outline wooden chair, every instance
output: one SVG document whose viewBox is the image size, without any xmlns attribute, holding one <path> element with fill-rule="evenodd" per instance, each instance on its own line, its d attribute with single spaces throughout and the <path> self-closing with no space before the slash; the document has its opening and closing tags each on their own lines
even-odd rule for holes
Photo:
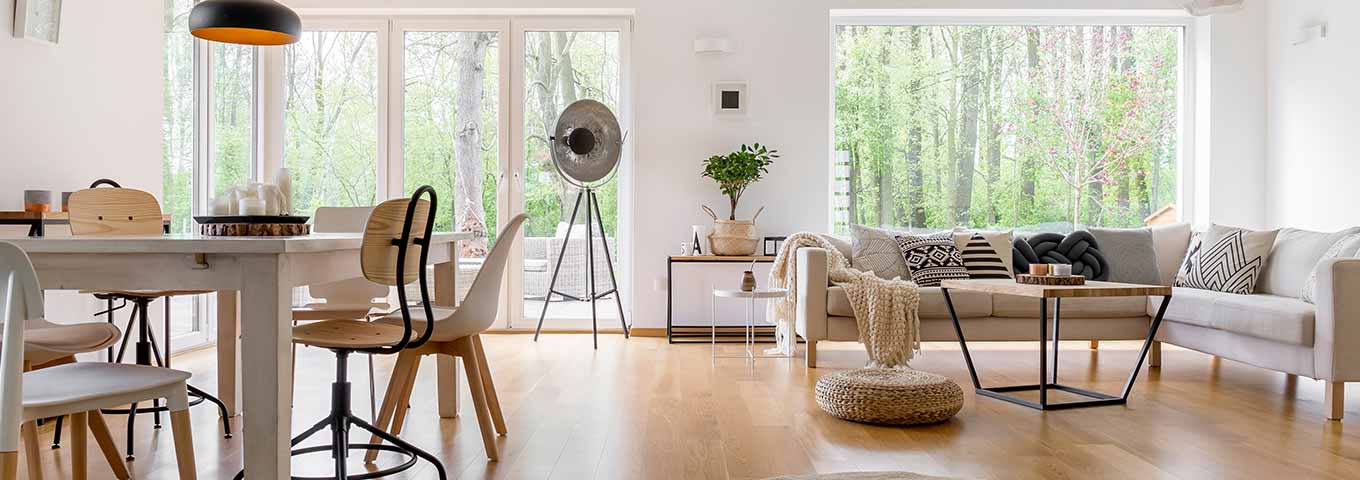
<svg viewBox="0 0 1360 480">
<path fill-rule="evenodd" d="M 420 348 L 408 349 L 399 355 L 379 412 L 378 426 L 393 435 L 399 435 L 405 420 L 421 357 L 425 355 L 448 355 L 462 358 L 487 456 L 494 461 L 499 458 L 492 428 L 501 435 L 508 433 L 479 334 L 492 326 L 496 318 L 500 292 L 513 240 L 528 216 L 521 214 L 513 218 L 498 235 L 498 241 L 487 257 L 476 277 L 463 303 L 457 308 L 434 308 L 422 315 L 417 311 L 416 323 L 427 324 L 426 319 L 433 318 L 434 329 L 430 341 Z M 402 317 L 390 315 L 375 321 L 379 323 L 395 324 L 402 321 Z M 373 462 L 377 455 L 371 452 L 365 461 Z M 379 443 L 379 439 L 376 435 L 371 443 Z"/>
<path fill-rule="evenodd" d="M 144 191 L 120 187 L 115 181 L 101 180 L 94 183 L 92 188 L 73 192 L 69 199 L 70 228 L 74 236 L 159 236 L 163 234 L 163 219 L 159 204 L 152 195 Z M 136 329 L 138 339 L 134 346 L 135 364 L 169 368 L 171 361 L 170 336 L 170 304 L 172 296 L 205 294 L 213 292 L 192 290 L 149 291 L 129 290 L 101 290 L 97 291 L 82 291 L 107 302 L 108 308 L 102 313 L 112 324 L 114 311 L 123 307 L 114 307 L 114 301 L 119 300 L 133 307 L 125 328 L 126 333 L 115 357 L 110 350 L 110 361 L 117 364 L 123 361 L 132 332 Z M 159 399 L 154 399 L 151 408 L 139 408 L 134 404 L 126 409 L 107 409 L 104 414 L 128 414 L 127 440 L 127 460 L 135 460 L 132 441 L 136 415 L 140 413 L 153 413 L 155 428 L 161 428 L 160 413 L 168 410 L 160 404 Z M 225 406 L 218 398 L 189 385 L 190 395 L 194 397 L 193 406 L 208 400 L 218 407 L 226 438 L 232 438 L 230 418 Z M 165 306 L 164 330 L 166 334 L 160 343 L 156 341 L 148 318 L 150 302 L 163 298 Z M 109 185 L 114 188 L 95 188 L 103 184 Z M 59 437 L 54 436 L 54 445 L 59 442 Z"/>
<path fill-rule="evenodd" d="M 101 363 L 65 363 L 25 373 L 26 367 L 32 366 L 24 359 L 27 323 L 43 321 L 43 293 L 27 254 L 12 243 L 0 242 L 0 279 L 4 335 L 0 345 L 0 480 L 17 479 L 17 455 L 21 432 L 28 459 L 28 479 L 41 479 L 43 475 L 37 449 L 36 419 L 70 415 L 72 435 L 71 478 L 81 480 L 87 477 L 87 424 L 118 479 L 131 478 L 120 458 L 98 409 L 153 399 L 165 398 L 170 413 L 180 479 L 196 479 L 193 446 L 189 422 L 186 380 L 191 376 L 187 372 L 145 366 Z"/>
<path fill-rule="evenodd" d="M 298 445 L 324 428 L 331 429 L 331 444 L 293 449 L 292 456 L 329 451 L 335 462 L 334 479 L 378 478 L 405 471 L 422 459 L 432 464 L 441 480 L 446 478 L 444 467 L 437 458 L 355 416 L 351 410 L 351 396 L 347 364 L 350 353 L 395 354 L 425 345 L 433 329 L 426 328 L 420 333 L 406 297 L 405 286 L 418 280 L 421 299 L 428 316 L 430 299 L 426 269 L 429 243 L 435 218 L 437 199 L 432 187 L 422 186 L 408 199 L 388 200 L 376 206 L 367 221 L 360 252 L 360 267 L 366 280 L 388 287 L 397 287 L 400 314 L 404 321 L 398 324 L 371 322 L 352 319 L 325 320 L 294 327 L 293 338 L 295 343 L 329 349 L 336 353 L 336 380 L 333 384 L 330 414 L 293 439 L 291 445 Z M 391 468 L 366 470 L 353 476 L 348 475 L 346 462 L 350 450 L 391 451 L 406 458 Z M 357 426 L 392 444 L 351 444 L 348 439 L 351 426 Z M 244 470 L 236 478 L 244 478 Z"/>
<path fill-rule="evenodd" d="M 331 283 L 309 286 L 309 296 L 325 301 L 306 304 L 292 308 L 293 326 L 298 326 L 300 322 L 328 320 L 345 320 L 368 319 L 374 311 L 385 313 L 392 309 L 386 298 L 390 293 L 390 288 L 361 277 Z M 319 207 L 312 216 L 313 231 L 317 233 L 362 233 L 374 207 Z M 369 382 L 371 418 L 376 418 L 376 397 L 374 367 L 372 355 L 368 355 Z M 297 343 L 293 347 L 293 370 L 295 371 Z"/>
</svg>

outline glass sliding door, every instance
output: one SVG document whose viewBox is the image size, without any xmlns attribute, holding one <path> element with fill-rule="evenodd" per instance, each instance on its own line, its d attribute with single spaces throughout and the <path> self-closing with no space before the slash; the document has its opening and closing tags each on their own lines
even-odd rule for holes
<svg viewBox="0 0 1360 480">
<path fill-rule="evenodd" d="M 575 22 L 565 19 L 548 22 L 527 22 L 517 27 L 517 37 L 522 40 L 519 73 L 522 111 L 518 121 L 522 128 L 516 158 L 523 180 L 515 202 L 531 217 L 524 230 L 522 280 L 517 327 L 535 327 L 541 315 L 546 315 L 545 328 L 590 328 L 592 313 L 588 299 L 590 290 L 585 201 L 573 222 L 572 214 L 580 190 L 559 177 L 549 153 L 549 138 L 561 111 L 576 100 L 591 99 L 604 103 L 620 116 L 623 102 L 622 43 L 624 39 L 622 22 Z M 619 178 L 597 189 L 603 224 L 603 236 L 591 219 L 594 236 L 594 292 L 605 292 L 614 288 L 609 276 L 610 260 L 619 283 L 623 284 L 625 267 L 620 252 Z M 618 328 L 618 311 L 612 295 L 602 298 L 595 311 L 601 328 Z M 554 285 L 549 289 L 559 257 L 562 263 Z M 607 247 L 610 258 L 604 256 Z"/>
<path fill-rule="evenodd" d="M 403 161 L 393 167 L 402 171 L 400 192 L 410 192 L 422 185 L 433 185 L 438 196 L 437 231 L 462 231 L 475 233 L 476 239 L 461 244 L 458 278 L 458 298 L 465 296 L 496 238 L 500 223 L 498 179 L 502 176 L 501 98 L 503 29 L 499 25 L 433 21 L 429 22 L 396 22 L 393 45 L 400 48 L 401 64 L 399 91 L 394 92 L 394 101 L 400 102 L 401 154 L 393 156 Z"/>
<path fill-rule="evenodd" d="M 318 206 L 364 206 L 376 204 L 380 197 L 378 176 L 382 146 L 380 99 L 385 93 L 381 79 L 380 39 L 386 28 L 313 29 L 312 23 L 298 42 L 287 47 L 284 86 L 286 93 L 285 113 L 284 166 L 290 169 L 293 188 L 293 214 L 310 215 Z"/>
</svg>

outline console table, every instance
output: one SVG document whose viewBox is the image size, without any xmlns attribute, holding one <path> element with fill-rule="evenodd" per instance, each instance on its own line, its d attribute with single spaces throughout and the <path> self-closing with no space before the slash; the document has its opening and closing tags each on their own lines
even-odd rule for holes
<svg viewBox="0 0 1360 480">
<path fill-rule="evenodd" d="M 714 267 L 728 267 L 755 262 L 762 264 L 773 264 L 774 256 L 707 256 L 669 256 L 667 262 L 667 337 L 669 343 L 709 343 L 715 336 L 718 343 L 736 343 L 745 342 L 746 331 L 744 326 L 712 326 L 707 319 L 689 319 L 677 322 L 675 318 L 675 300 L 676 286 L 675 265 Z M 755 337 L 762 343 L 773 343 L 775 336 L 775 326 L 760 325 L 755 327 Z M 711 295 L 711 289 L 706 283 L 698 296 L 703 302 L 699 305 L 706 305 Z M 715 285 L 736 288 L 739 277 L 733 275 L 729 284 Z M 758 282 L 764 284 L 764 279 L 757 275 Z M 707 310 L 702 308 L 700 315 Z"/>
</svg>

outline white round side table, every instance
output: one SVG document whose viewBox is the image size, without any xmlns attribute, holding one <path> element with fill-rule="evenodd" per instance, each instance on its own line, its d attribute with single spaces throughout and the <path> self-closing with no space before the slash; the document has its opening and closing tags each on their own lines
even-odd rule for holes
<svg viewBox="0 0 1360 480">
<path fill-rule="evenodd" d="M 757 358 L 790 358 L 792 355 L 757 355 L 754 350 L 755 338 L 755 312 L 757 299 L 774 299 L 784 297 L 789 291 L 788 289 L 776 288 L 756 289 L 752 291 L 744 291 L 737 289 L 723 289 L 713 288 L 710 313 L 712 358 L 744 358 L 753 360 Z M 747 299 L 747 306 L 745 320 L 745 355 L 718 355 L 716 351 L 716 303 L 719 298 Z"/>
</svg>

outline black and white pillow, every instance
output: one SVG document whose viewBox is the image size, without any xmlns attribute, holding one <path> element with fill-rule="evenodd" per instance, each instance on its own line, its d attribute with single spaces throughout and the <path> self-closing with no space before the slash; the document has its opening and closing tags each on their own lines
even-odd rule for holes
<svg viewBox="0 0 1360 480">
<path fill-rule="evenodd" d="M 1177 276 L 1176 286 L 1240 294 L 1252 294 L 1278 231 L 1257 232 L 1238 228 L 1214 225 L 1196 241 L 1192 241 L 1186 260 Z"/>
<path fill-rule="evenodd" d="M 920 236 L 895 236 L 912 281 L 921 287 L 939 286 L 944 279 L 965 279 L 969 278 L 961 253 L 955 244 L 952 231 L 937 234 Z"/>
<path fill-rule="evenodd" d="M 960 249 L 961 257 L 970 279 L 1007 279 L 1012 278 L 1011 268 L 1007 264 L 991 242 L 981 232 L 955 232 L 956 247 Z M 1010 246 L 1009 232 L 1005 232 L 1004 244 Z"/>
</svg>

